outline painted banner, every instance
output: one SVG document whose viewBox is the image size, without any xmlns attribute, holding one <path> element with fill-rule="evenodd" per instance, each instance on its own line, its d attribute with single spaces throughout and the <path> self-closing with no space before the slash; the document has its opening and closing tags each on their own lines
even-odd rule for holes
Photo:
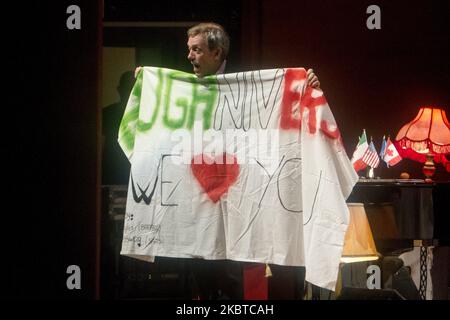
<svg viewBox="0 0 450 320">
<path fill-rule="evenodd" d="M 305 68 L 262 70 L 217 75 L 200 78 L 188 73 L 163 68 L 143 67 L 139 74 L 129 99 L 120 127 L 119 142 L 131 164 L 122 247 L 121 254 L 153 262 L 154 256 L 212 259 L 223 259 L 306 267 L 306 280 L 318 286 L 334 290 L 349 214 L 345 201 L 357 180 L 357 176 L 342 144 L 341 135 L 322 91 L 307 86 Z"/>
</svg>

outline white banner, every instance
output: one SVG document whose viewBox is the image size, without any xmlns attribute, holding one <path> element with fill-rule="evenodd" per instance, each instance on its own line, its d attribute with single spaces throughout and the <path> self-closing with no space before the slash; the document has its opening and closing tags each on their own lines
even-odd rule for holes
<svg viewBox="0 0 450 320">
<path fill-rule="evenodd" d="M 306 86 L 306 70 L 302 68 L 262 70 L 210 76 L 202 79 L 183 72 L 161 68 L 145 67 L 139 75 L 127 105 L 119 133 L 119 142 L 131 163 L 131 170 L 121 254 L 150 261 L 156 256 L 213 259 L 226 259 L 294 266 L 306 266 L 306 280 L 316 285 L 334 290 L 349 215 L 345 201 L 357 180 L 357 176 L 343 147 L 339 131 L 322 91 Z"/>
</svg>

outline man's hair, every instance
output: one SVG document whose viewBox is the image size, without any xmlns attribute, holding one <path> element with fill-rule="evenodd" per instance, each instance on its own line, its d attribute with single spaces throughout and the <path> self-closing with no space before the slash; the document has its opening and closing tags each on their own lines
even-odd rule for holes
<svg viewBox="0 0 450 320">
<path fill-rule="evenodd" d="M 229 36 L 225 30 L 221 25 L 215 23 L 209 22 L 207 23 L 201 23 L 190 28 L 187 32 L 188 37 L 194 37 L 200 34 L 204 35 L 208 45 L 209 50 L 213 50 L 218 48 L 222 48 L 222 52 L 221 59 L 224 60 L 226 58 L 229 51 L 230 41 Z"/>
</svg>

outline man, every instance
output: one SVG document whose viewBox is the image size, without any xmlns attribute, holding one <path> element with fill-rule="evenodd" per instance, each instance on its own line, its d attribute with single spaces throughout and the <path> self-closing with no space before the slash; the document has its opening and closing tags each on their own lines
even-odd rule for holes
<svg viewBox="0 0 450 320">
<path fill-rule="evenodd" d="M 191 259 L 188 264 L 193 280 L 191 284 L 193 291 L 193 297 L 203 300 L 214 299 L 243 299 L 242 263 L 229 260 L 213 260 Z M 201 78 L 206 76 L 223 73 L 225 69 L 227 55 L 229 51 L 230 42 L 228 34 L 223 27 L 215 23 L 201 23 L 192 27 L 187 31 L 188 39 L 187 45 L 188 49 L 188 59 L 193 67 L 193 71 L 197 77 Z M 308 85 L 314 88 L 319 88 L 321 84 L 311 68 L 307 72 Z M 135 78 L 141 68 L 141 67 L 135 69 Z"/>
<path fill-rule="evenodd" d="M 198 77 L 202 77 L 210 75 L 223 73 L 225 68 L 227 54 L 228 54 L 230 42 L 228 35 L 221 25 L 213 23 L 202 23 L 189 29 L 187 33 L 188 37 L 188 41 L 187 44 L 189 53 L 187 58 L 193 66 L 193 71 Z M 312 87 L 319 88 L 320 84 L 312 69 L 307 70 L 308 80 L 308 84 Z"/>
<path fill-rule="evenodd" d="M 229 37 L 225 30 L 219 25 L 211 23 L 203 23 L 193 27 L 188 30 L 188 40 L 187 44 L 188 48 L 188 59 L 193 66 L 193 70 L 196 75 L 201 78 L 202 77 L 215 74 L 223 73 L 225 68 L 227 54 L 228 54 L 230 42 Z"/>
</svg>

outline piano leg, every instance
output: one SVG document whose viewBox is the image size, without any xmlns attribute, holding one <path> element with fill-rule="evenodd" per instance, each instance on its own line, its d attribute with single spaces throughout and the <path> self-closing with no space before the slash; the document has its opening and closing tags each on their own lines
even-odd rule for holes
<svg viewBox="0 0 450 320">
<path fill-rule="evenodd" d="M 419 293 L 421 297 L 422 300 L 426 300 L 427 284 L 428 276 L 427 278 L 428 268 L 427 260 L 428 256 L 428 247 L 426 246 L 420 246 L 420 278 Z"/>
</svg>

